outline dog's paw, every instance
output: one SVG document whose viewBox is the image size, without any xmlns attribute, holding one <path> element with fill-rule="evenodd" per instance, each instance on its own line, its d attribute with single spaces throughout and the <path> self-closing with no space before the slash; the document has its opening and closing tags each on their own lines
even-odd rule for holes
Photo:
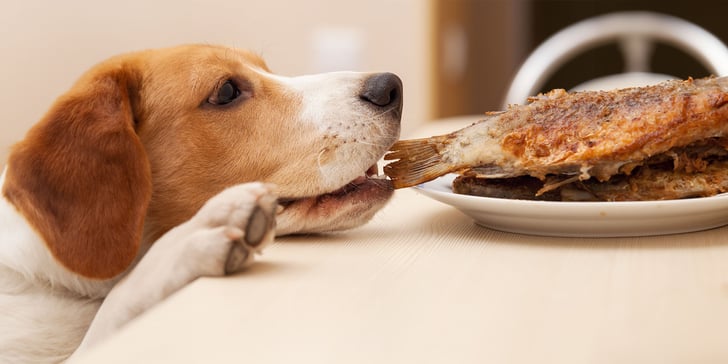
<svg viewBox="0 0 728 364">
<path fill-rule="evenodd" d="M 260 183 L 247 183 L 228 188 L 215 196 L 205 203 L 192 220 L 195 225 L 207 230 L 210 244 L 218 244 L 218 249 L 222 248 L 224 257 L 224 274 L 233 273 L 241 270 L 252 262 L 254 254 L 261 252 L 264 246 L 274 239 L 275 215 L 277 204 L 272 185 Z"/>
</svg>

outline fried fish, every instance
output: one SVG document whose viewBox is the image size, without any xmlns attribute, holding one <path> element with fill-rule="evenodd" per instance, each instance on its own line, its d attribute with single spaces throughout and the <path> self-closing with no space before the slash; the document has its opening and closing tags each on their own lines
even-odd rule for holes
<svg viewBox="0 0 728 364">
<path fill-rule="evenodd" d="M 531 98 L 527 105 L 512 105 L 506 111 L 486 113 L 484 120 L 450 134 L 421 139 L 405 140 L 396 142 L 384 159 L 394 161 L 384 167 L 384 173 L 390 177 L 395 188 L 414 186 L 449 173 L 461 173 L 456 182 L 456 192 L 482 194 L 489 190 L 506 198 L 514 185 L 513 199 L 532 194 L 534 200 L 551 191 L 560 191 L 560 197 L 548 194 L 549 199 L 574 200 L 651 200 L 706 196 L 728 191 L 728 77 L 668 81 L 652 86 L 605 91 L 568 92 L 557 90 Z M 504 183 L 504 178 L 533 178 L 527 184 L 531 192 L 525 192 L 518 180 Z M 478 193 L 465 191 L 476 185 L 490 187 L 484 189 L 477 187 Z"/>
</svg>

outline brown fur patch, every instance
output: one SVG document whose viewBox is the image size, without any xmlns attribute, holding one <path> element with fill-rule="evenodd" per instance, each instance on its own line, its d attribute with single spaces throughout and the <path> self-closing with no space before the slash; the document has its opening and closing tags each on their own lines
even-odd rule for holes
<svg viewBox="0 0 728 364">
<path fill-rule="evenodd" d="M 42 120 L 31 129 L 23 141 L 15 145 L 8 162 L 8 168 L 3 193 L 44 239 L 53 256 L 67 268 L 85 277 L 103 279 L 114 277 L 124 271 L 131 263 L 138 252 L 146 209 L 151 195 L 151 173 L 144 149 L 134 130 L 134 120 L 129 92 L 137 87 L 137 77 L 131 67 L 114 62 L 96 69 L 80 80 L 70 92 L 60 98 Z"/>
</svg>

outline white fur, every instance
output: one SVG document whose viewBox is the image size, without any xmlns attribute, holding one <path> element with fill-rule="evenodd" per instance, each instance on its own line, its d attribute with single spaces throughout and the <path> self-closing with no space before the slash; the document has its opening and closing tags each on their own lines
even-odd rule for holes
<svg viewBox="0 0 728 364">
<path fill-rule="evenodd" d="M 2 245 L 0 252 L 0 324 L 0 363 L 30 362 L 35 363 L 58 362 L 74 350 L 85 333 L 102 300 L 114 282 L 89 281 L 64 269 L 53 259 L 39 236 L 20 215 L 14 207 L 3 196 L 0 200 L 0 241 Z M 27 345 L 33 342 L 44 342 L 52 345 Z M 0 179 L 0 187 L 4 184 L 5 170 Z"/>
<path fill-rule="evenodd" d="M 213 198 L 189 221 L 168 232 L 154 244 L 134 268 L 122 279 L 101 281 L 85 279 L 65 269 L 53 259 L 39 236 L 3 196 L 0 200 L 0 318 L 0 363 L 56 363 L 64 360 L 77 348 L 79 353 L 111 334 L 140 313 L 196 278 L 202 276 L 217 276 L 225 274 L 225 264 L 233 248 L 244 244 L 236 241 L 241 237 L 251 212 L 258 206 L 272 219 L 275 212 L 275 198 L 270 194 L 273 187 L 254 182 L 229 188 Z M 244 246 L 242 250 L 248 252 L 238 269 L 252 261 L 253 252 L 259 252 L 273 237 L 273 230 L 269 230 L 263 242 L 257 247 Z M 0 178 L 0 187 L 5 181 L 5 170 Z"/>
</svg>

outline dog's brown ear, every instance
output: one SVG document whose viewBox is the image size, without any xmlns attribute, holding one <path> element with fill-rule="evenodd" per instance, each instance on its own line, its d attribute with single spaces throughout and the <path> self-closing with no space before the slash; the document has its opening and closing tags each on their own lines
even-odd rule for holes
<svg viewBox="0 0 728 364">
<path fill-rule="evenodd" d="M 85 76 L 66 94 L 59 98 L 42 120 L 29 131 L 24 140 L 14 146 L 9 157 L 3 193 L 44 239 L 52 255 L 69 270 L 89 278 L 104 279 L 113 277 L 123 272 L 133 261 L 139 248 L 145 214 L 151 195 L 151 173 L 144 149 L 135 131 L 135 123 L 132 104 L 139 85 L 138 76 L 132 67 L 117 63 L 98 67 Z"/>
</svg>

